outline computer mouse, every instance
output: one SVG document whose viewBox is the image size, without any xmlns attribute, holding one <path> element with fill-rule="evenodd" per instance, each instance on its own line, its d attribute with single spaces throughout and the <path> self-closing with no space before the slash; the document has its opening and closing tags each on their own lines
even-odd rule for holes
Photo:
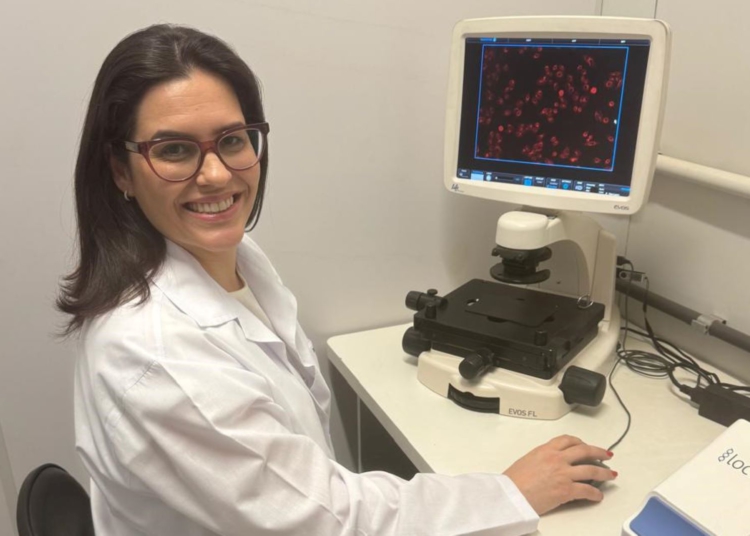
<svg viewBox="0 0 750 536">
<path fill-rule="evenodd" d="M 610 469 L 608 465 L 599 460 L 585 460 L 580 462 L 575 463 L 571 464 L 574 466 L 581 465 L 591 465 L 601 467 L 606 469 Z M 597 488 L 601 487 L 605 481 L 589 480 L 584 480 L 580 483 L 588 484 Z"/>
</svg>

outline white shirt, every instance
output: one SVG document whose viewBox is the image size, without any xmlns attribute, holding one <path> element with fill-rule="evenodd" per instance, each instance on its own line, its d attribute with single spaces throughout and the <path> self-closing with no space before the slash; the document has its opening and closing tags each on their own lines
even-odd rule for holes
<svg viewBox="0 0 750 536">
<path fill-rule="evenodd" d="M 238 250 L 238 270 L 251 288 L 274 329 L 270 329 L 248 309 L 222 289 L 188 252 L 168 241 L 166 262 L 150 286 L 151 296 L 143 305 L 125 304 L 87 324 L 82 333 L 76 370 L 75 403 L 77 449 L 92 478 L 91 495 L 96 533 L 105 536 L 177 536 L 354 535 L 358 536 L 479 535 L 514 536 L 533 532 L 539 519 L 512 482 L 503 475 L 477 474 L 452 477 L 422 473 L 407 481 L 383 472 L 353 473 L 334 461 L 329 431 L 329 391 L 323 379 L 312 347 L 298 323 L 296 301 L 255 243 L 246 236 Z"/>
</svg>

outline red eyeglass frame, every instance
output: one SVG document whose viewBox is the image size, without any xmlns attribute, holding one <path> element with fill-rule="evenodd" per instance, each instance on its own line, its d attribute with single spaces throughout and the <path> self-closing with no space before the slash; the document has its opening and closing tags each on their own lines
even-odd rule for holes
<svg viewBox="0 0 750 536">
<path fill-rule="evenodd" d="M 268 122 L 257 123 L 248 124 L 230 128 L 220 133 L 215 139 L 206 141 L 198 141 L 192 138 L 186 137 L 163 138 L 139 142 L 125 140 L 123 143 L 124 147 L 127 151 L 139 154 L 145 158 L 149 166 L 157 177 L 168 182 L 183 182 L 192 179 L 200 172 L 207 152 L 212 150 L 226 168 L 235 171 L 244 171 L 250 169 L 259 163 L 262 158 L 266 148 L 267 142 L 266 137 L 271 130 Z M 184 179 L 174 180 L 167 179 L 161 176 L 155 169 L 149 155 L 150 149 L 155 145 L 167 141 L 186 141 L 197 144 L 201 153 L 196 170 L 194 174 Z M 262 143 L 261 150 L 258 155 L 258 160 L 250 166 L 242 168 L 236 168 L 227 164 L 220 154 L 217 145 L 220 140 L 235 131 L 253 129 L 257 130 L 261 133 Z"/>
</svg>

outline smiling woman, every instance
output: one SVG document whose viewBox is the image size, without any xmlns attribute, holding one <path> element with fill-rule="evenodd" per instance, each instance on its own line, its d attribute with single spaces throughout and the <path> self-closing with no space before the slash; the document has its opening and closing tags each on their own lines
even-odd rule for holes
<svg viewBox="0 0 750 536">
<path fill-rule="evenodd" d="M 58 304 L 62 311 L 71 315 L 65 334 L 72 334 L 90 320 L 131 299 L 147 300 L 150 293 L 149 280 L 164 262 L 166 251 L 165 237 L 170 238 L 159 225 L 168 225 L 171 230 L 189 241 L 197 236 L 185 226 L 187 208 L 174 205 L 162 214 L 148 213 L 180 188 L 191 190 L 172 202 L 217 203 L 245 192 L 236 221 L 236 229 L 253 227 L 261 212 L 268 165 L 267 129 L 258 83 L 250 68 L 222 41 L 193 29 L 168 25 L 156 25 L 126 37 L 110 52 L 98 74 L 82 134 L 75 175 L 75 187 L 80 261 L 76 270 L 66 278 Z M 261 124 L 255 138 L 259 148 L 257 165 L 238 171 L 223 166 L 214 149 L 203 164 L 207 148 L 203 146 L 199 180 L 173 184 L 162 180 L 148 163 L 154 161 L 147 151 L 144 157 L 133 154 L 134 142 L 184 134 L 203 140 L 212 138 L 231 127 Z M 211 181 L 222 180 L 227 176 L 231 193 Z M 225 222 L 215 234 L 229 238 L 228 226 Z M 236 276 L 224 276 L 223 280 L 236 289 Z M 221 106 L 214 107 L 209 100 L 212 96 L 221 98 Z M 238 242 L 242 237 L 241 229 L 232 235 Z M 207 117 L 191 117 L 196 112 L 204 113 Z M 247 177 L 256 183 L 252 186 L 241 177 Z"/>
<path fill-rule="evenodd" d="M 258 155 L 249 139 L 261 140 L 264 134 L 255 127 L 245 126 L 241 106 L 231 86 L 221 78 L 201 69 L 193 69 L 183 78 L 161 83 L 148 90 L 140 102 L 132 135 L 134 139 L 151 141 L 133 143 L 142 148 L 140 157 L 130 153 L 127 162 L 112 159 L 114 180 L 119 189 L 133 197 L 148 221 L 166 238 L 190 252 L 226 291 L 239 290 L 243 285 L 236 273 L 236 247 L 240 243 L 255 203 L 261 171 Z M 217 140 L 209 140 L 219 132 Z"/>
<path fill-rule="evenodd" d="M 330 394 L 311 343 L 297 321 L 297 303 L 261 250 L 245 232 L 260 214 L 268 163 L 267 127 L 253 73 L 222 41 L 192 29 L 159 24 L 125 38 L 106 58 L 95 85 L 81 141 L 75 184 L 80 256 L 78 268 L 67 278 L 58 305 L 71 316 L 67 332 L 80 334 L 75 381 L 76 447 L 91 477 L 92 508 L 96 534 L 126 536 L 306 535 L 519 535 L 534 531 L 539 514 L 572 499 L 602 500 L 601 491 L 580 481 L 613 479 L 609 469 L 574 462 L 610 458 L 608 453 L 572 437 L 555 438 L 509 467 L 507 474 L 438 475 L 421 473 L 409 481 L 381 472 L 354 474 L 335 461 L 329 429 Z"/>
</svg>

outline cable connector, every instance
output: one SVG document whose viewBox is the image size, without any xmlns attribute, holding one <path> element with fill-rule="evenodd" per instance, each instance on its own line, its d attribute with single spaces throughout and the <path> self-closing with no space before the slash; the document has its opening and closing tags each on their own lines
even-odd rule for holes
<svg viewBox="0 0 750 536">
<path fill-rule="evenodd" d="M 717 384 L 713 384 L 704 388 L 698 387 L 680 386 L 680 391 L 690 396 L 691 401 L 699 405 L 699 415 L 725 426 L 729 426 L 739 419 L 750 420 L 750 397 L 744 396 Z"/>
</svg>

